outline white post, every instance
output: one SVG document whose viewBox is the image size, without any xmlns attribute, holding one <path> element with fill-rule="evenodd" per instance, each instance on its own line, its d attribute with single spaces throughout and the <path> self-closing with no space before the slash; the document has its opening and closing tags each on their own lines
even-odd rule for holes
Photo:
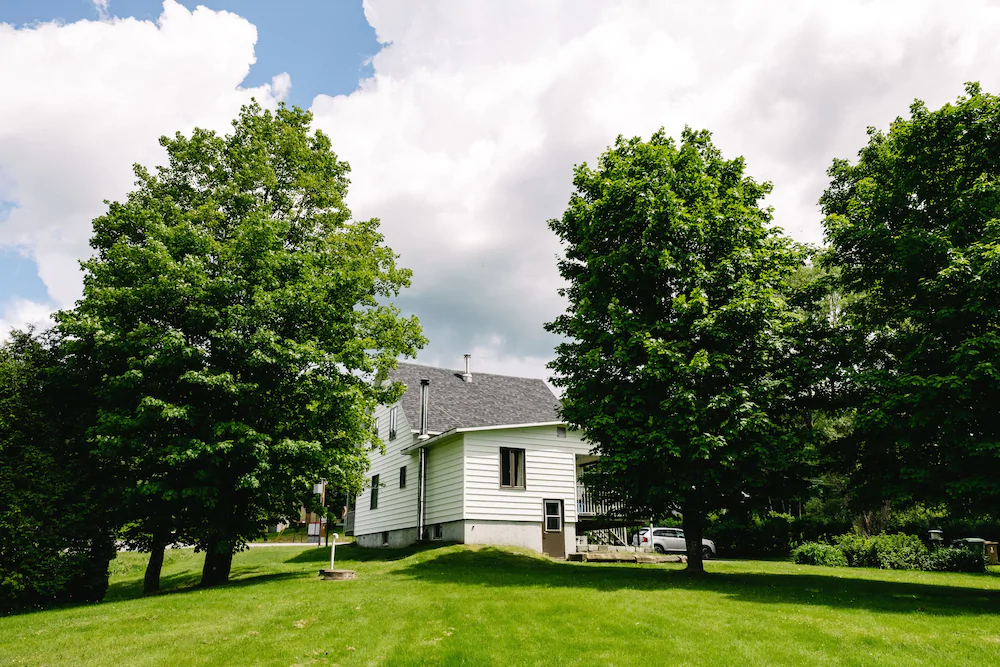
<svg viewBox="0 0 1000 667">
<path fill-rule="evenodd" d="M 333 532 L 332 536 L 333 540 L 331 543 L 331 547 L 330 570 L 334 570 L 335 556 L 335 551 L 336 543 L 339 538 L 339 534 Z"/>
</svg>

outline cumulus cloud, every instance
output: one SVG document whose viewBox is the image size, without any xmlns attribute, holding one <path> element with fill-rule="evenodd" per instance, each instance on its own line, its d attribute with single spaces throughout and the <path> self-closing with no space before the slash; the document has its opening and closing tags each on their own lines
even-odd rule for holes
<svg viewBox="0 0 1000 667">
<path fill-rule="evenodd" d="M 137 162 L 152 166 L 165 159 L 157 137 L 200 126 L 224 131 L 241 108 L 253 95 L 264 105 L 275 106 L 291 86 L 287 74 L 277 75 L 271 85 L 249 90 L 238 87 L 254 62 L 255 27 L 236 15 L 199 8 L 191 12 L 173 0 L 166 0 L 158 23 L 128 19 L 39 24 L 19 29 L 0 23 L 0 74 L 6 90 L 0 97 L 0 200 L 17 203 L 0 226 L 0 247 L 19 247 L 34 257 L 55 308 L 70 307 L 81 293 L 82 282 L 78 262 L 89 254 L 90 221 L 105 211 L 103 200 L 123 199 L 134 183 L 131 165 Z M 0 311 L 4 323 L 17 325 L 26 308 L 9 304 Z"/>
<path fill-rule="evenodd" d="M 431 341 L 421 360 L 458 367 L 463 352 L 478 351 L 495 370 L 512 370 L 544 378 L 555 340 L 541 328 L 563 309 L 554 258 L 560 249 L 545 222 L 562 214 L 571 193 L 572 165 L 593 160 L 620 134 L 647 136 L 661 126 L 676 137 L 685 124 L 711 129 L 725 155 L 744 155 L 755 178 L 774 181 L 775 221 L 801 242 L 822 241 L 817 200 L 825 185 L 825 171 L 834 157 L 853 157 L 864 141 L 867 125 L 885 127 L 917 97 L 937 106 L 961 94 L 963 81 L 980 79 L 988 90 L 998 90 L 1000 7 L 990 3 L 888 2 L 803 3 L 791 1 L 693 3 L 548 1 L 496 3 L 455 0 L 416 4 L 404 0 L 365 0 L 366 15 L 386 47 L 373 59 L 374 75 L 350 96 L 318 97 L 312 106 L 318 122 L 353 168 L 350 201 L 357 216 L 380 216 L 388 241 L 414 271 L 414 287 L 400 302 L 420 316 Z"/>
<path fill-rule="evenodd" d="M 41 303 L 26 299 L 12 299 L 4 303 L 0 303 L 0 341 L 6 340 L 9 336 L 12 329 L 19 329 L 24 330 L 30 327 L 40 330 L 44 330 L 53 324 L 51 317 L 53 309 L 51 304 Z"/>
<path fill-rule="evenodd" d="M 555 263 L 559 247 L 545 221 L 562 213 L 570 196 L 573 164 L 594 160 L 619 134 L 647 136 L 661 126 L 676 136 L 685 124 L 711 129 L 725 155 L 744 155 L 754 177 L 774 181 L 775 221 L 800 241 L 822 241 L 816 200 L 826 184 L 825 170 L 833 157 L 852 157 L 864 142 L 867 125 L 885 127 L 917 97 L 936 107 L 961 93 L 963 81 L 980 80 L 987 90 L 1000 91 L 999 6 L 986 0 L 952 3 L 934 1 L 807 3 L 790 0 L 702 3 L 584 0 L 528 2 L 365 0 L 365 14 L 386 47 L 372 59 L 374 75 L 349 96 L 317 97 L 311 109 L 353 171 L 349 201 L 357 217 L 381 217 L 388 242 L 414 271 L 414 284 L 399 303 L 419 316 L 431 341 L 419 361 L 459 367 L 463 353 L 472 351 L 476 370 L 545 376 L 555 340 L 541 329 L 563 309 Z M 0 227 L 0 244 L 30 248 L 56 306 L 70 305 L 81 289 L 76 260 L 86 255 L 90 220 L 104 209 L 100 200 L 121 198 L 131 186 L 131 162 L 158 163 L 157 135 L 199 126 L 223 129 L 251 94 L 272 104 L 286 95 L 291 81 L 286 75 L 253 92 L 238 88 L 253 61 L 254 27 L 235 15 L 200 8 L 192 13 L 168 0 L 158 24 L 125 19 L 19 29 L 0 26 L 0 71 L 10 94 L 0 96 L 0 199 L 20 204 Z"/>
</svg>

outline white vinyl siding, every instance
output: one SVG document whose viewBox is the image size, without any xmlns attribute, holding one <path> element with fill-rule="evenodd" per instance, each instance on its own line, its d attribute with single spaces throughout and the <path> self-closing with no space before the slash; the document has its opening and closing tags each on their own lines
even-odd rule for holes
<svg viewBox="0 0 1000 667">
<path fill-rule="evenodd" d="M 381 487 L 379 491 L 377 509 L 370 510 L 371 489 L 365 489 L 356 501 L 355 520 L 355 534 L 359 535 L 415 527 L 417 516 L 417 485 L 414 477 L 408 476 L 406 488 L 399 488 L 398 482 L 399 470 L 404 465 L 408 467 L 408 473 L 416 475 L 418 456 L 400 453 L 402 449 L 412 444 L 414 438 L 404 412 L 397 406 L 379 406 L 374 414 L 379 427 L 379 435 L 386 449 L 385 456 L 377 451 L 370 452 L 371 467 L 367 474 L 369 481 L 373 475 L 380 475 Z M 397 436 L 393 441 L 388 440 L 390 407 L 397 407 Z"/>
<path fill-rule="evenodd" d="M 427 525 L 459 520 L 463 518 L 463 437 L 458 436 L 447 442 L 443 442 L 429 448 L 427 452 L 426 471 L 427 491 L 425 521 Z"/>
<path fill-rule="evenodd" d="M 543 522 L 543 499 L 560 499 L 564 502 L 566 523 L 576 523 L 576 455 L 588 455 L 590 448 L 579 431 L 570 431 L 563 437 L 558 437 L 555 425 L 468 432 L 464 434 L 465 452 L 465 491 L 464 514 L 467 520 L 518 521 Z M 500 447 L 525 449 L 525 469 L 526 487 L 522 489 L 500 488 Z"/>
</svg>

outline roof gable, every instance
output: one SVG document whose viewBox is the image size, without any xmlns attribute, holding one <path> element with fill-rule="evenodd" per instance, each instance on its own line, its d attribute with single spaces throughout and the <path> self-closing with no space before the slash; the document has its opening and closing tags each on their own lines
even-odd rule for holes
<svg viewBox="0 0 1000 667">
<path fill-rule="evenodd" d="M 430 380 L 428 403 L 428 432 L 443 432 L 456 428 L 519 424 L 559 421 L 558 410 L 560 402 L 542 380 L 483 373 L 474 374 L 472 383 L 463 380 L 460 371 L 400 362 L 397 368 L 389 373 L 389 377 L 406 385 L 407 389 L 401 401 L 403 410 L 413 428 L 419 427 L 420 396 L 420 380 Z"/>
</svg>

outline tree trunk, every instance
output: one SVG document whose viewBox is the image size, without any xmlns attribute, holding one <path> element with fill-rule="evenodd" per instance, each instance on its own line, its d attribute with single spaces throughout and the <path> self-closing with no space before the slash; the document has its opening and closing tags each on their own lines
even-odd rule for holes
<svg viewBox="0 0 1000 667">
<path fill-rule="evenodd" d="M 704 573 L 702 550 L 702 543 L 704 528 L 704 518 L 700 507 L 693 504 L 682 504 L 683 526 L 686 540 L 687 556 L 687 565 L 686 572 L 693 575 L 699 575 Z"/>
<path fill-rule="evenodd" d="M 143 594 L 148 595 L 158 593 L 160 589 L 160 579 L 164 558 L 165 550 L 167 543 L 165 539 L 158 536 L 153 541 L 149 559 L 145 573 L 143 589 Z"/>
<path fill-rule="evenodd" d="M 211 537 L 205 551 L 205 561 L 200 585 L 205 587 L 228 583 L 233 556 L 231 542 L 220 537 Z"/>
</svg>

